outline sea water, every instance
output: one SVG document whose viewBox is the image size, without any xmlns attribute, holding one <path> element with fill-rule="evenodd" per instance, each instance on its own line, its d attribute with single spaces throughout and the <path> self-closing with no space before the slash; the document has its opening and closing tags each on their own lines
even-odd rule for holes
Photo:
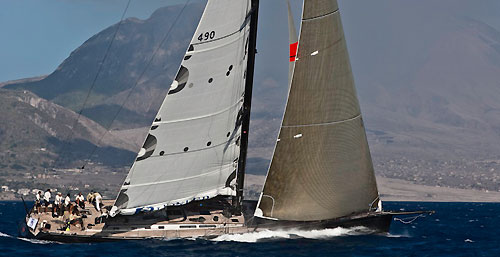
<svg viewBox="0 0 500 257">
<path fill-rule="evenodd" d="M 25 211 L 22 202 L 0 202 L 0 256 L 7 256 L 207 256 L 500 256 L 500 203 L 434 203 L 412 202 L 384 202 L 384 210 L 435 210 L 436 214 L 421 216 L 410 216 L 400 219 L 393 220 L 390 233 L 377 234 L 364 227 L 348 228 L 339 228 L 305 231 L 294 230 L 282 231 L 265 231 L 236 235 L 224 235 L 211 240 L 201 239 L 148 240 L 84 244 L 65 244 L 36 240 L 30 240 L 17 237 L 18 221 L 22 219 Z"/>
</svg>

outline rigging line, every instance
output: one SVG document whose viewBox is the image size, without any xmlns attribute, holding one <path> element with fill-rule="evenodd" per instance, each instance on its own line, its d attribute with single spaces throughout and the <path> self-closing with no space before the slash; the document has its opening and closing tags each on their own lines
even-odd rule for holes
<svg viewBox="0 0 500 257">
<path fill-rule="evenodd" d="M 74 129 L 78 122 L 81 116 L 91 94 L 97 80 L 102 70 L 102 68 L 112 46 L 118 32 L 122 24 L 131 2 L 131 0 L 128 0 L 127 4 L 122 14 L 119 22 L 111 40 L 99 65 L 98 70 L 94 78 L 88 91 L 85 99 L 76 119 L 70 128 L 70 136 L 66 140 L 72 140 L 74 133 Z M 61 155 L 58 156 L 53 164 L 54 169 L 61 158 L 65 154 L 65 150 L 67 146 L 72 144 L 71 141 L 64 145 L 62 151 Z"/>
<path fill-rule="evenodd" d="M 81 167 L 84 168 L 87 163 L 85 160 L 90 159 L 94 155 L 97 150 L 100 143 L 104 137 L 110 130 L 114 122 L 122 110 L 124 106 L 131 94 L 138 85 L 140 80 L 141 80 L 145 73 L 148 69 L 157 53 L 163 44 L 169 37 L 173 29 L 177 23 L 182 14 L 191 0 L 187 0 L 179 13 L 165 35 L 162 40 L 154 51 L 151 57 L 134 84 L 130 89 L 126 97 L 121 105 L 119 109 L 115 114 L 106 130 L 99 139 L 94 147 L 93 151 L 91 153 L 88 158 L 84 159 L 84 165 Z"/>
<path fill-rule="evenodd" d="M 395 221 L 399 221 L 404 224 L 409 224 L 411 223 L 420 217 L 426 217 L 422 214 L 419 214 L 419 215 L 412 217 L 404 219 L 402 219 L 395 217 L 394 219 Z"/>
</svg>

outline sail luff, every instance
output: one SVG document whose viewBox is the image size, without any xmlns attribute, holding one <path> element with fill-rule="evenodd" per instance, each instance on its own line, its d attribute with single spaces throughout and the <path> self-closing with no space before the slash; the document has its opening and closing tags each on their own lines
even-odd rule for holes
<svg viewBox="0 0 500 257">
<path fill-rule="evenodd" d="M 256 45 L 258 21 L 259 0 L 252 0 L 250 15 L 251 15 L 249 40 L 248 49 L 247 66 L 245 80 L 245 91 L 243 107 L 243 116 L 240 152 L 237 176 L 236 179 L 236 198 L 234 202 L 237 214 L 241 212 L 241 207 L 243 198 L 244 182 L 245 171 L 247 155 L 249 130 L 251 110 L 252 91 L 253 85 L 254 70 L 256 49 Z"/>
<path fill-rule="evenodd" d="M 267 197 L 264 195 L 264 191 L 266 183 L 269 179 L 270 170 L 273 164 L 274 158 L 272 158 L 265 177 L 264 184 L 258 199 L 257 207 L 255 211 L 254 216 L 259 217 L 270 219 L 276 219 L 271 217 L 273 215 L 264 216 L 261 208 L 260 208 L 263 197 Z M 285 111 L 281 119 L 280 132 L 283 125 L 284 120 L 286 113 L 286 109 L 289 103 L 288 99 L 290 95 L 291 89 L 291 83 L 293 79 L 295 65 L 292 65 L 291 64 L 290 68 L 288 88 L 285 106 Z M 296 48 L 298 49 L 298 46 L 300 42 L 300 37 L 301 37 L 299 29 L 299 33 L 297 36 L 297 44 Z M 272 156 L 274 157 L 276 153 L 277 147 L 277 143 L 274 146 Z M 280 133 L 278 135 L 275 142 L 279 142 L 280 138 Z M 291 8 L 289 8 L 289 15 L 291 15 Z M 303 17 L 303 11 L 301 14 L 301 21 Z M 303 3 L 302 10 L 304 9 L 304 1 Z M 290 7 L 289 0 L 288 2 L 288 7 Z M 294 64 L 295 64 L 295 57 L 294 59 Z"/>
<path fill-rule="evenodd" d="M 289 70 L 289 83 L 291 83 L 291 79 L 293 71 L 294 64 L 296 57 L 298 42 L 298 38 L 296 30 L 292 12 L 291 9 L 291 5 L 289 0 L 287 0 L 288 14 L 289 39 L 290 50 L 289 53 L 290 57 Z"/>
<path fill-rule="evenodd" d="M 255 216 L 284 220 L 301 220 L 306 221 L 331 219 L 371 210 L 378 197 L 378 193 L 370 154 L 356 93 L 345 40 L 340 19 L 337 2 L 330 0 L 305 0 L 303 10 L 297 58 L 295 65 L 286 108 L 277 144 Z"/>
</svg>

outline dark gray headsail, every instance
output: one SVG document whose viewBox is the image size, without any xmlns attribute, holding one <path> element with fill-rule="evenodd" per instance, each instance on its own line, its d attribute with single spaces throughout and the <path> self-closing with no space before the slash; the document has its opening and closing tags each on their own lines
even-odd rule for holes
<svg viewBox="0 0 500 257">
<path fill-rule="evenodd" d="M 271 164 L 255 215 L 259 217 L 283 220 L 300 220 L 305 221 L 330 219 L 368 211 L 378 207 L 378 192 L 373 167 L 355 88 L 337 2 L 333 0 L 305 0 L 303 10 L 298 51 L 283 122 Z"/>
</svg>

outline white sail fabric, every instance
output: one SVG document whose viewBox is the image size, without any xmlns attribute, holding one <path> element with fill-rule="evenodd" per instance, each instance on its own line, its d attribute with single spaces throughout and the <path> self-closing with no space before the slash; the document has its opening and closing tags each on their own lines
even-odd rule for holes
<svg viewBox="0 0 500 257">
<path fill-rule="evenodd" d="M 235 179 L 240 151 L 239 142 L 241 131 L 241 111 L 244 96 L 247 47 L 248 48 L 250 0 L 209 0 L 177 75 L 153 123 L 148 136 L 121 189 L 112 211 L 112 216 L 118 213 L 128 215 L 143 211 L 157 210 L 171 205 L 182 205 L 194 200 L 208 199 L 220 195 L 235 195 Z"/>
</svg>

